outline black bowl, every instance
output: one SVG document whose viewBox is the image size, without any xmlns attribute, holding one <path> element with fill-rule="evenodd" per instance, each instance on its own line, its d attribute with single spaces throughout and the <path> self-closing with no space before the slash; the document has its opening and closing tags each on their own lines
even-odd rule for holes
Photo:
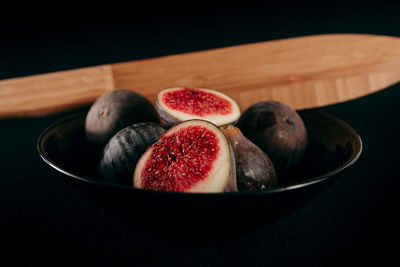
<svg viewBox="0 0 400 267">
<path fill-rule="evenodd" d="M 279 176 L 280 183 L 277 188 L 262 191 L 219 193 L 182 193 L 147 191 L 123 185 L 109 183 L 102 180 L 98 175 L 96 170 L 100 155 L 91 149 L 84 136 L 84 128 L 85 114 L 78 114 L 64 118 L 49 127 L 40 135 L 37 145 L 39 154 L 46 163 L 63 174 L 67 185 L 107 213 L 125 220 L 134 225 L 150 232 L 192 238 L 196 236 L 205 238 L 214 237 L 228 237 L 252 231 L 288 214 L 310 201 L 333 181 L 340 174 L 358 159 L 362 150 L 362 143 L 360 137 L 348 124 L 326 113 L 316 110 L 305 110 L 299 112 L 307 128 L 309 135 L 309 145 L 302 160 L 291 170 Z"/>
</svg>

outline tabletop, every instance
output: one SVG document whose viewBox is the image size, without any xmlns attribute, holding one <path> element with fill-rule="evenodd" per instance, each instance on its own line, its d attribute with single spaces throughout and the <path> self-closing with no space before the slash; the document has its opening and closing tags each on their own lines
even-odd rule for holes
<svg viewBox="0 0 400 267">
<path fill-rule="evenodd" d="M 8 266 L 86 265 L 111 266 L 318 266 L 371 263 L 387 266 L 395 265 L 398 251 L 398 205 L 400 198 L 397 191 L 400 185 L 398 171 L 400 145 L 397 139 L 400 130 L 398 104 L 400 97 L 400 85 L 396 84 L 382 91 L 355 100 L 320 108 L 350 124 L 359 134 L 363 142 L 363 151 L 357 162 L 316 198 L 282 219 L 272 222 L 253 232 L 229 240 L 197 246 L 148 233 L 105 213 L 65 186 L 62 176 L 43 162 L 36 151 L 37 138 L 48 125 L 74 111 L 39 117 L 0 120 L 0 262 Z M 288 6 L 284 4 L 264 5 L 197 6 L 193 9 L 164 4 L 155 11 L 148 9 L 151 5 L 129 12 L 120 7 L 121 15 L 86 17 L 82 14 L 40 16 L 44 13 L 23 17 L 28 21 L 22 22 L 17 17 L 2 24 L 6 26 L 0 40 L 0 79 L 10 78 L 76 68 L 173 54 L 268 40 L 322 33 L 362 33 L 387 35 L 400 37 L 399 4 L 355 4 L 310 7 L 305 5 Z"/>
</svg>

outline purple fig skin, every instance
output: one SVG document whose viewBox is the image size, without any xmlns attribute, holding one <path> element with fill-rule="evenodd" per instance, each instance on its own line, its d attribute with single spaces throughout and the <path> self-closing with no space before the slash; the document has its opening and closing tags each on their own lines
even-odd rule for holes
<svg viewBox="0 0 400 267">
<path fill-rule="evenodd" d="M 277 175 L 273 164 L 271 160 L 262 150 L 243 135 L 239 128 L 232 126 L 225 126 L 221 128 L 231 145 L 234 153 L 236 166 L 236 172 L 237 186 L 239 191 L 244 191 L 263 190 L 275 187 L 277 184 Z"/>
<path fill-rule="evenodd" d="M 105 181 L 114 183 L 130 185 L 137 162 L 142 155 L 147 149 L 150 146 L 157 141 L 166 130 L 159 123 L 149 122 L 142 122 L 144 123 L 139 123 L 128 126 L 118 132 L 112 137 L 104 148 L 98 168 L 99 173 Z"/>
<path fill-rule="evenodd" d="M 308 137 L 305 125 L 298 113 L 294 109 L 283 103 L 275 101 L 264 101 L 253 105 L 243 112 L 236 125 L 248 139 L 254 143 L 264 151 L 271 159 L 278 173 L 283 172 L 294 166 L 302 158 L 307 147 Z"/>
<path fill-rule="evenodd" d="M 176 118 L 172 116 L 163 109 L 158 102 L 157 98 L 156 100 L 156 109 L 159 115 L 161 123 L 166 127 L 170 128 L 171 127 L 180 123 L 181 121 Z"/>
<path fill-rule="evenodd" d="M 237 183 L 237 168 L 236 164 L 235 155 L 232 145 L 230 143 L 228 138 L 227 137 L 229 149 L 230 151 L 231 167 L 229 176 L 228 181 L 224 190 L 224 192 L 237 192 L 239 191 Z"/>
<path fill-rule="evenodd" d="M 157 112 L 151 102 L 143 96 L 135 92 L 127 90 L 120 89 L 103 94 L 94 102 L 87 114 L 85 125 L 85 132 L 87 140 L 93 145 L 101 148 L 102 149 L 113 136 L 120 130 L 129 125 L 141 122 L 159 122 L 160 120 Z"/>
</svg>

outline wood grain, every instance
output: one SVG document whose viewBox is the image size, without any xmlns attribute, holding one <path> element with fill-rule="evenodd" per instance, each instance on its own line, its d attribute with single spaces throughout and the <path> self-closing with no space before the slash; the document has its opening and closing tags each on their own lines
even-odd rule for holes
<svg viewBox="0 0 400 267">
<path fill-rule="evenodd" d="M 259 101 L 272 99 L 284 102 L 297 109 L 313 108 L 350 100 L 381 90 L 400 81 L 400 38 L 387 36 L 356 34 L 327 34 L 293 38 L 249 44 L 142 60 L 113 64 L 4 80 L 0 82 L 0 117 L 32 116 L 48 114 L 89 104 L 106 91 L 123 88 L 139 92 L 154 102 L 156 93 L 163 88 L 178 86 L 212 88 L 225 93 L 237 100 L 242 110 Z"/>
</svg>

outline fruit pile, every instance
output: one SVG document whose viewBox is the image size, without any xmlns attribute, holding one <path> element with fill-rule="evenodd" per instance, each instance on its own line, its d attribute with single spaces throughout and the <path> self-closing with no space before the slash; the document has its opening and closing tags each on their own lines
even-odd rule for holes
<svg viewBox="0 0 400 267">
<path fill-rule="evenodd" d="M 99 174 L 106 181 L 133 186 L 140 189 L 182 192 L 226 192 L 260 190 L 271 188 L 277 185 L 279 174 L 293 167 L 302 157 L 307 147 L 307 131 L 301 118 L 295 110 L 285 104 L 274 101 L 266 101 L 255 104 L 242 113 L 237 103 L 226 95 L 212 89 L 191 89 L 180 87 L 175 87 L 162 90 L 157 94 L 155 107 L 146 98 L 135 92 L 127 90 L 117 90 L 106 93 L 99 97 L 91 107 L 86 117 L 85 128 L 86 137 L 92 146 L 102 151 L 98 167 Z"/>
</svg>

